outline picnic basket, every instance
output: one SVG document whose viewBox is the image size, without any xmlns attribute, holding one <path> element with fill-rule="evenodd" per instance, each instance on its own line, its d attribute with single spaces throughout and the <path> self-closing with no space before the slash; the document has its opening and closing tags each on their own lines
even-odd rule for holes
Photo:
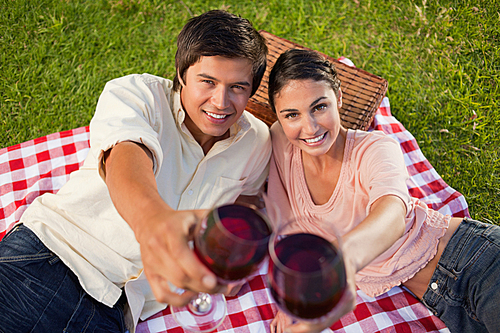
<svg viewBox="0 0 500 333">
<path fill-rule="evenodd" d="M 349 66 L 331 57 L 319 52 L 335 65 L 340 79 L 343 99 L 343 107 L 339 110 L 342 123 L 345 128 L 367 130 L 387 90 L 388 84 L 386 80 L 380 77 L 358 68 Z M 246 109 L 262 120 L 269 126 L 277 120 L 276 116 L 272 111 L 268 103 L 268 79 L 271 68 L 280 54 L 289 49 L 294 48 L 308 49 L 308 48 L 282 38 L 281 38 L 261 29 L 260 33 L 266 40 L 269 51 L 267 62 L 267 69 L 259 88 L 249 101 Z"/>
</svg>

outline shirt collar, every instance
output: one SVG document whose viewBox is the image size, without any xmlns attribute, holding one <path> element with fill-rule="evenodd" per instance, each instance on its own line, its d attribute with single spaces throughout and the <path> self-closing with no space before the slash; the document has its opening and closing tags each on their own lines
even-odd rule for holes
<svg viewBox="0 0 500 333">
<path fill-rule="evenodd" d="M 181 126 L 184 121 L 185 117 L 185 111 L 183 110 L 180 98 L 180 93 L 172 90 L 171 93 L 172 94 L 173 106 L 172 110 L 174 118 L 178 127 L 182 127 Z"/>
</svg>

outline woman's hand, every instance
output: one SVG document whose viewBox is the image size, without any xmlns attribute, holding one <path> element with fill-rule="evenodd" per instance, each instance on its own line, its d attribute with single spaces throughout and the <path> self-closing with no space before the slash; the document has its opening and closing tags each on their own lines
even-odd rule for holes
<svg viewBox="0 0 500 333">
<path fill-rule="evenodd" d="M 236 296 L 245 282 L 241 282 L 237 283 L 230 283 L 227 285 L 227 289 L 224 293 L 224 295 L 228 297 L 232 297 Z"/>
<path fill-rule="evenodd" d="M 357 292 L 356 293 L 355 274 L 355 267 L 350 261 L 346 261 L 345 263 L 347 283 L 345 291 L 339 302 L 325 320 L 319 323 L 314 323 L 314 324 L 302 321 L 299 321 L 292 325 L 293 320 L 281 311 L 278 312 L 275 318 L 270 325 L 271 333 L 280 333 L 284 332 L 293 333 L 318 333 L 331 326 L 342 317 L 355 309 Z"/>
<path fill-rule="evenodd" d="M 292 319 L 280 310 L 279 309 L 275 317 L 271 323 L 270 326 L 271 333 L 280 333 L 284 332 L 287 327 L 293 323 Z"/>
</svg>

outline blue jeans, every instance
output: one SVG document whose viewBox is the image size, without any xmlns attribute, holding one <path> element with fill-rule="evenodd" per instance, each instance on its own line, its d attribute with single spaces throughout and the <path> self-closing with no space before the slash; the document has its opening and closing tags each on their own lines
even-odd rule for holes
<svg viewBox="0 0 500 333">
<path fill-rule="evenodd" d="M 441 257 L 422 301 L 427 307 L 447 325 L 451 332 L 500 332 L 500 227 L 465 218 L 461 223 L 447 245 Z"/>
<path fill-rule="evenodd" d="M 49 251 L 31 230 L 21 224 L 7 234 L 0 243 L 0 332 L 10 333 L 15 332 L 97 332 L 126 332 L 123 309 L 126 300 L 124 293 L 115 306 L 110 308 L 94 299 L 83 290 L 76 276 L 56 255 Z"/>
</svg>

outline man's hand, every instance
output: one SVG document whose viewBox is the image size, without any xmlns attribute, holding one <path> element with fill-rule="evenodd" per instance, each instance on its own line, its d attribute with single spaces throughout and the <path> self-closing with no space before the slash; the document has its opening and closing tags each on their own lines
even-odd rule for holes
<svg viewBox="0 0 500 333">
<path fill-rule="evenodd" d="M 150 217 L 148 222 L 144 222 L 136 234 L 141 250 L 141 254 L 144 270 L 156 298 L 160 302 L 167 303 L 178 306 L 187 304 L 198 292 L 214 293 L 225 290 L 222 286 L 218 286 L 216 278 L 196 257 L 188 245 L 190 238 L 190 232 L 196 223 L 207 212 L 201 211 L 170 211 L 160 216 Z M 171 290 L 173 286 L 186 290 L 183 295 Z"/>
<path fill-rule="evenodd" d="M 151 154 L 144 146 L 131 142 L 123 142 L 118 144 L 105 154 L 105 180 L 109 190 L 111 198 L 118 212 L 131 227 L 140 246 L 144 271 L 156 298 L 159 302 L 177 305 L 184 305 L 199 292 L 213 293 L 226 291 L 225 287 L 218 285 L 215 275 L 198 260 L 188 245 L 191 230 L 199 219 L 203 217 L 206 211 L 177 211 L 167 205 L 158 193 L 156 182 L 153 172 L 153 162 Z M 181 295 L 172 291 L 169 282 L 177 287 L 187 290 Z"/>
</svg>

